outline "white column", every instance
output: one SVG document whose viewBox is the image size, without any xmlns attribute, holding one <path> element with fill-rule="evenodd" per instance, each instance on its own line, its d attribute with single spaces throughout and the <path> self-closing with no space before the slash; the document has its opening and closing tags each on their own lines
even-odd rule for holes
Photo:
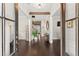
<svg viewBox="0 0 79 59">
<path fill-rule="evenodd" d="M 53 43 L 53 37 L 52 39 L 53 35 L 53 23 L 52 16 L 50 14 L 49 26 L 49 42 L 52 43 Z"/>
<path fill-rule="evenodd" d="M 33 20 L 29 19 L 29 44 L 31 42 L 32 38 L 32 21 Z"/>
</svg>

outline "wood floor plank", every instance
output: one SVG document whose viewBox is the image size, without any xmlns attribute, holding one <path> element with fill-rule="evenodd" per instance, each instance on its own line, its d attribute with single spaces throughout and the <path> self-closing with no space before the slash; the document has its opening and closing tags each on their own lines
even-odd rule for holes
<svg viewBox="0 0 79 59">
<path fill-rule="evenodd" d="M 18 44 L 18 51 L 14 54 L 17 56 L 60 56 L 60 40 L 55 40 L 54 39 L 53 44 L 51 44 L 43 42 L 44 43 L 40 42 L 36 42 L 35 44 L 35 42 L 31 44 L 31 45 L 30 47 L 28 42 L 23 40 L 19 40 L 18 42 L 19 46 Z"/>
</svg>

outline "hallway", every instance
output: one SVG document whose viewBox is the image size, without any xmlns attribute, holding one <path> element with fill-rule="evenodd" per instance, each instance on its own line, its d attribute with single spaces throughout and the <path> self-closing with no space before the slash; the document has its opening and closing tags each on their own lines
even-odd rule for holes
<svg viewBox="0 0 79 59">
<path fill-rule="evenodd" d="M 65 56 L 66 54 L 70 56 L 78 56 L 79 54 L 79 4 L 75 3 L 65 3 L 67 4 L 63 3 L 34 3 L 36 4 L 32 3 L 0 3 L 0 56 L 14 56 L 12 55 L 17 56 Z"/>
<path fill-rule="evenodd" d="M 43 42 L 35 42 L 37 43 L 34 42 L 33 41 L 29 47 L 29 43 L 26 41 L 20 40 L 18 43 L 18 49 L 16 53 L 15 52 L 15 56 L 60 56 L 60 41 L 58 40 L 54 41 L 54 43 L 50 45 L 50 44 L 46 42 L 47 43 Z"/>
<path fill-rule="evenodd" d="M 39 3 L 41 4 L 35 3 L 37 4 L 29 3 L 21 3 L 17 5 L 19 6 L 18 10 L 19 11 L 18 14 L 19 12 L 18 16 L 19 20 L 18 21 L 18 27 L 17 25 L 18 31 L 17 29 L 18 34 L 17 38 L 19 39 L 16 40 L 17 44 L 16 42 L 17 46 L 16 45 L 17 53 L 16 51 L 15 55 L 20 56 L 48 56 L 46 55 L 51 56 L 60 56 L 61 54 L 61 48 L 60 50 L 61 46 L 60 48 L 61 44 L 60 46 L 61 39 L 60 36 L 61 38 L 60 34 L 61 36 L 60 31 L 61 31 L 60 28 L 61 28 L 60 25 L 60 17 L 59 19 L 60 15 L 60 10 L 57 10 L 60 8 L 60 4 L 51 4 L 53 3 L 49 4 L 50 3 L 46 4 L 43 4 Z M 59 25 L 58 23 L 59 21 Z M 57 16 L 54 16 L 55 15 Z"/>
</svg>

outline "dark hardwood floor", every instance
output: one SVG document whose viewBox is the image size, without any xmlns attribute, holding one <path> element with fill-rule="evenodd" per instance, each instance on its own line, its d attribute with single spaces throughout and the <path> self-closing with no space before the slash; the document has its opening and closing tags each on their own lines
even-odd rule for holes
<svg viewBox="0 0 79 59">
<path fill-rule="evenodd" d="M 29 42 L 23 40 L 19 40 L 18 43 L 18 49 L 15 54 L 17 56 L 60 56 L 60 40 L 55 40 L 54 39 L 53 44 L 50 44 L 47 42 L 40 41 L 36 42 L 32 42 L 30 46 L 29 43 Z"/>
</svg>

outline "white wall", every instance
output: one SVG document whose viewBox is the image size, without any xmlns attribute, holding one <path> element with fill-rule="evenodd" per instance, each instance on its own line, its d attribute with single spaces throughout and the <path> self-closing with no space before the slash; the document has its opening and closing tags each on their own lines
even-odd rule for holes
<svg viewBox="0 0 79 59">
<path fill-rule="evenodd" d="M 18 23 L 19 27 L 19 40 L 27 40 L 28 41 L 30 37 L 29 36 L 29 30 L 30 26 L 29 21 L 30 23 L 30 17 L 26 11 L 28 10 L 24 8 L 28 7 L 27 6 L 26 4 L 19 4 L 19 14 L 18 12 L 19 16 L 19 25 Z"/>
<path fill-rule="evenodd" d="M 23 10 L 19 9 L 19 39 L 22 40 L 26 40 L 26 35 L 27 27 L 29 23 L 27 17 L 27 16 L 24 12 Z"/>
<path fill-rule="evenodd" d="M 50 33 L 53 34 L 51 35 L 53 40 L 60 39 L 61 39 L 61 33 L 60 35 L 61 31 L 60 27 L 57 27 L 57 22 L 60 21 L 61 21 L 60 18 L 61 17 L 60 12 L 61 12 L 60 9 L 60 4 L 58 3 L 56 4 L 54 4 L 51 8 L 51 13 L 52 21 L 51 19 L 52 23 L 50 25 L 52 30 L 51 31 Z M 52 25 L 52 26 L 51 27 L 51 25 Z M 51 32 L 52 32 L 53 33 L 51 33 Z"/>
<path fill-rule="evenodd" d="M 66 29 L 65 34 L 66 36 L 65 37 L 66 41 L 65 39 L 66 43 L 65 46 L 66 44 L 65 49 L 66 47 L 65 52 L 68 53 L 70 55 L 74 55 L 72 56 L 76 55 L 76 42 L 75 44 L 76 40 L 76 23 L 74 19 L 73 23 L 73 27 L 72 28 L 68 28 L 67 26 L 67 22 L 66 24 L 66 28 L 64 29 Z M 65 6 L 67 6 L 66 9 L 66 20 L 73 18 L 76 16 L 75 13 L 75 4 L 74 3 L 70 3 Z"/>
<path fill-rule="evenodd" d="M 58 21 L 62 22 L 61 21 L 59 16 L 54 16 L 53 18 L 52 16 L 53 24 L 53 34 L 52 38 L 55 39 L 61 39 L 61 33 L 60 35 L 61 31 L 61 26 L 58 27 L 57 24 Z"/>
<path fill-rule="evenodd" d="M 60 7 L 61 6 L 57 6 L 59 7 L 59 9 L 57 9 L 57 10 L 52 17 L 53 23 L 53 39 L 61 39 L 61 33 L 60 35 L 61 31 L 61 25 L 59 26 L 58 28 L 57 23 L 59 20 L 61 24 L 61 20 L 60 16 L 61 18 L 60 9 L 59 11 Z"/>
<path fill-rule="evenodd" d="M 60 29 L 61 25 L 60 25 L 58 28 L 57 23 L 59 20 L 61 24 L 61 19 L 60 16 L 61 18 L 61 13 L 59 12 L 61 12 L 60 8 L 60 4 L 55 4 L 55 5 L 54 9 L 52 6 L 51 13 L 52 17 L 51 15 L 52 19 L 52 38 L 53 40 L 60 39 L 61 39 L 61 33 L 60 35 L 61 31 L 61 27 Z"/>
</svg>

